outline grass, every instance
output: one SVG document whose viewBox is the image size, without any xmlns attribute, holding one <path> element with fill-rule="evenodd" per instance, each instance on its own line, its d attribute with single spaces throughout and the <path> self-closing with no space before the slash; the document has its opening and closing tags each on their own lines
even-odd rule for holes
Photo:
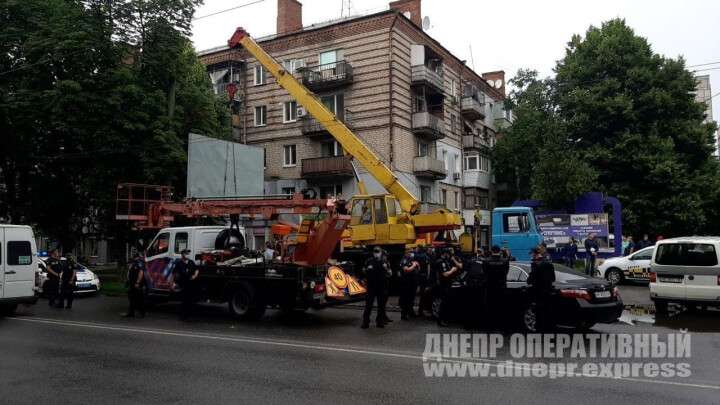
<svg viewBox="0 0 720 405">
<path fill-rule="evenodd" d="M 118 296 L 127 295 L 127 289 L 124 282 L 116 281 L 107 281 L 102 284 L 101 293 L 108 296 Z"/>
</svg>

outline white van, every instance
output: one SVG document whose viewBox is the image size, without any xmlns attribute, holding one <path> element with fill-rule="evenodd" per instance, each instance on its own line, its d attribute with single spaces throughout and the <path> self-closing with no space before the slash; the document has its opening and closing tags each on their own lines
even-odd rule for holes
<svg viewBox="0 0 720 405">
<path fill-rule="evenodd" d="M 28 226 L 12 225 L 0 225 L 0 311 L 4 314 L 12 314 L 19 304 L 33 304 L 37 301 L 35 276 L 38 265 L 37 253 L 35 239 L 32 229 Z"/>
<path fill-rule="evenodd" d="M 661 312 L 666 311 L 668 302 L 674 302 L 689 305 L 720 305 L 720 237 L 684 237 L 662 240 L 656 244 L 651 263 L 650 284 L 650 297 L 655 303 L 657 310 Z"/>
</svg>

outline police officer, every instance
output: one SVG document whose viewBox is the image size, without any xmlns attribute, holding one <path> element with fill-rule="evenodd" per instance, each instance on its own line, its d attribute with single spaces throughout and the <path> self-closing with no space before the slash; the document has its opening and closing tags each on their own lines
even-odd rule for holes
<svg viewBox="0 0 720 405">
<path fill-rule="evenodd" d="M 420 266 L 417 275 L 418 284 L 420 297 L 418 309 L 418 316 L 423 316 L 425 309 L 430 309 L 432 304 L 431 288 L 433 285 L 430 278 L 431 273 L 430 268 L 430 260 L 425 248 L 419 245 L 415 250 L 415 258 L 418 262 Z"/>
<path fill-rule="evenodd" d="M 448 326 L 447 321 L 449 318 L 449 313 L 451 294 L 452 285 L 461 270 L 461 267 L 456 266 L 452 258 L 452 254 L 451 249 L 446 249 L 442 251 L 440 258 L 435 263 L 434 270 L 438 277 L 439 281 L 439 292 L 441 300 L 437 322 L 439 326 Z"/>
<path fill-rule="evenodd" d="M 555 280 L 555 270 L 553 265 L 542 252 L 541 248 L 535 248 L 532 252 L 532 258 L 531 271 L 528 280 L 533 301 L 536 306 L 536 325 L 539 330 L 544 329 L 550 325 L 551 311 L 551 302 L 552 294 L 554 289 L 553 284 Z"/>
<path fill-rule="evenodd" d="M 176 263 L 174 268 L 175 282 L 181 289 L 180 293 L 181 297 L 180 316 L 180 320 L 186 320 L 190 315 L 197 296 L 197 279 L 199 275 L 199 271 L 193 260 L 189 259 L 190 250 L 185 249 L 181 253 L 181 257 Z"/>
<path fill-rule="evenodd" d="M 417 279 L 420 268 L 420 264 L 414 255 L 414 251 L 407 251 L 400 264 L 401 272 L 400 280 L 401 282 L 399 302 L 401 310 L 401 320 L 407 320 L 411 317 L 415 317 L 414 306 L 414 302 L 418 284 Z"/>
<path fill-rule="evenodd" d="M 59 252 L 57 249 L 53 249 L 50 254 L 50 258 L 47 262 L 47 281 L 43 287 L 44 292 L 47 296 L 49 306 L 55 306 L 58 298 L 60 283 L 60 276 L 63 270 L 63 264 L 60 259 Z"/>
<path fill-rule="evenodd" d="M 365 300 L 365 307 L 363 313 L 363 318 L 361 328 L 365 329 L 369 327 L 371 313 L 374 301 L 377 301 L 377 306 L 376 327 L 383 328 L 386 322 L 385 304 L 386 300 L 385 297 L 386 283 L 390 269 L 388 262 L 384 257 L 382 250 L 378 247 L 374 247 L 372 256 L 366 260 L 364 268 L 366 277 L 367 289 Z"/>
<path fill-rule="evenodd" d="M 77 264 L 74 257 L 68 254 L 66 261 L 68 262 L 63 267 L 60 277 L 60 297 L 58 305 L 58 308 L 62 308 L 64 304 L 66 309 L 72 309 L 73 297 L 77 276 L 76 270 Z"/>
<path fill-rule="evenodd" d="M 137 310 L 139 318 L 144 318 L 145 314 L 144 297 L 145 277 L 145 263 L 143 257 L 137 252 L 129 268 L 127 279 L 129 307 L 127 312 L 122 316 L 127 317 L 134 317 Z"/>
<path fill-rule="evenodd" d="M 487 279 L 486 288 L 487 305 L 486 310 L 487 318 L 490 322 L 491 327 L 498 327 L 500 319 L 504 306 L 504 300 L 506 285 L 506 280 L 509 269 L 509 260 L 503 256 L 499 246 L 495 245 L 491 249 L 490 257 L 484 261 L 484 268 Z"/>
</svg>

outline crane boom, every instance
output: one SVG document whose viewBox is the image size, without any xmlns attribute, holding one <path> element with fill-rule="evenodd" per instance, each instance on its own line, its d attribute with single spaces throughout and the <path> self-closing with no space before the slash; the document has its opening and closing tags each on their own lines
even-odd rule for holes
<svg viewBox="0 0 720 405">
<path fill-rule="evenodd" d="M 397 199 L 402 210 L 409 214 L 420 213 L 420 201 L 401 183 L 396 175 L 372 151 L 309 90 L 287 71 L 271 56 L 262 49 L 243 28 L 239 27 L 228 42 L 229 48 L 243 47 L 268 71 L 275 77 L 279 85 L 289 92 L 291 96 L 322 124 L 347 153 L 360 162 L 367 171 L 391 194 Z"/>
</svg>

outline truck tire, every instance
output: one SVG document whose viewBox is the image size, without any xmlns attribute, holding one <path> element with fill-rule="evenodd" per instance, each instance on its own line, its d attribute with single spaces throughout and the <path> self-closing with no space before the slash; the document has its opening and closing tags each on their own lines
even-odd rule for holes
<svg viewBox="0 0 720 405">
<path fill-rule="evenodd" d="M 240 285 L 230 294 L 228 302 L 230 312 L 237 318 L 243 320 L 259 320 L 264 314 L 266 307 L 263 303 L 258 300 L 251 285 L 247 284 Z"/>
</svg>

